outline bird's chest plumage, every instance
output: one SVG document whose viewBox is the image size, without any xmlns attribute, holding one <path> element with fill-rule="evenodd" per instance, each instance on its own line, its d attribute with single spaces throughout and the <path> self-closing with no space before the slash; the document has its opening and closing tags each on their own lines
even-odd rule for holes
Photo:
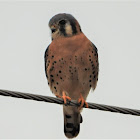
<svg viewBox="0 0 140 140">
<path fill-rule="evenodd" d="M 86 88 L 82 90 L 88 90 L 91 88 L 90 79 L 92 76 L 93 69 L 92 66 L 93 61 L 92 60 L 92 64 L 90 60 L 92 59 L 90 53 L 92 54 L 92 49 L 89 44 L 90 43 L 84 36 L 80 37 L 79 35 L 79 37 L 63 39 L 60 39 L 52 42 L 50 46 L 49 45 L 47 64 L 47 69 L 48 81 L 52 91 L 57 94 L 62 92 L 63 90 L 66 92 L 73 92 L 78 90 L 78 88 Z M 87 83 L 88 80 L 88 85 Z"/>
</svg>

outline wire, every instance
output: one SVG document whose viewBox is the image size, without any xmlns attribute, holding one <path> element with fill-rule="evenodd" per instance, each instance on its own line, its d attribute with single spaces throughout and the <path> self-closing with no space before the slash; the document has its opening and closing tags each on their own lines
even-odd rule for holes
<svg viewBox="0 0 140 140">
<path fill-rule="evenodd" d="M 12 91 L 4 90 L 0 90 L 0 95 L 7 96 L 9 96 L 17 98 L 22 98 L 31 100 L 42 101 L 52 103 L 60 104 L 64 104 L 63 99 L 59 98 L 52 97 L 40 95 L 25 93 Z M 105 105 L 101 104 L 91 103 L 87 102 L 89 106 L 88 108 L 90 109 L 94 109 L 106 111 L 115 112 L 126 114 L 128 114 L 140 116 L 140 110 L 125 108 L 113 106 Z M 78 103 L 76 103 L 78 102 L 73 100 L 71 101 L 66 105 L 74 106 L 78 106 L 77 107 L 81 105 Z M 84 107 L 85 109 L 85 106 Z"/>
</svg>

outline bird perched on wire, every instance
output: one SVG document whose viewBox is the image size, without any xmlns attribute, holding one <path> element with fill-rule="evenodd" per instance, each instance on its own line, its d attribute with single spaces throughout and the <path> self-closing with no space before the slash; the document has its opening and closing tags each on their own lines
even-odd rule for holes
<svg viewBox="0 0 140 140">
<path fill-rule="evenodd" d="M 45 70 L 49 85 L 52 92 L 58 97 L 63 98 L 65 105 L 71 100 L 76 100 L 80 103 L 80 107 L 76 107 L 63 105 L 64 119 L 64 132 L 67 138 L 73 138 L 77 136 L 80 130 L 80 124 L 83 120 L 82 121 L 81 111 L 84 104 L 87 108 L 89 106 L 85 101 L 88 95 L 91 88 L 95 89 L 98 79 L 98 73 L 99 69 L 97 49 L 93 43 L 84 35 L 78 22 L 72 15 L 64 13 L 55 15 L 51 18 L 49 22 L 49 26 L 51 30 L 52 41 L 46 50 L 45 55 Z"/>
</svg>

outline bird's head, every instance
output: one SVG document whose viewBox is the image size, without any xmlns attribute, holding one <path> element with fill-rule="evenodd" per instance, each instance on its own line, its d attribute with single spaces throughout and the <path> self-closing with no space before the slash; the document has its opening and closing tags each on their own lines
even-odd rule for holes
<svg viewBox="0 0 140 140">
<path fill-rule="evenodd" d="M 52 40 L 53 40 L 59 37 L 68 37 L 78 34 L 82 32 L 80 26 L 78 22 L 72 15 L 64 13 L 60 14 L 58 14 L 52 17 L 49 22 L 49 26 L 51 30 L 52 34 Z"/>
</svg>

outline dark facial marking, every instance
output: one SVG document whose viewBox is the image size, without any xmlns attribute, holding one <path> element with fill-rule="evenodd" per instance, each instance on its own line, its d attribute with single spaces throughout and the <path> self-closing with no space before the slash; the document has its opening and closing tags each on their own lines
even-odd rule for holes
<svg viewBox="0 0 140 140">
<path fill-rule="evenodd" d="M 65 20 L 61 20 L 59 23 L 60 27 L 60 32 L 65 36 L 67 36 L 65 28 L 65 25 L 66 21 Z"/>
<path fill-rule="evenodd" d="M 73 34 L 76 34 L 77 32 L 76 26 L 74 21 L 71 21 L 70 23 L 72 28 Z"/>
<path fill-rule="evenodd" d="M 60 29 L 61 33 L 65 36 L 67 36 L 66 32 L 64 27 L 60 27 Z"/>
</svg>

